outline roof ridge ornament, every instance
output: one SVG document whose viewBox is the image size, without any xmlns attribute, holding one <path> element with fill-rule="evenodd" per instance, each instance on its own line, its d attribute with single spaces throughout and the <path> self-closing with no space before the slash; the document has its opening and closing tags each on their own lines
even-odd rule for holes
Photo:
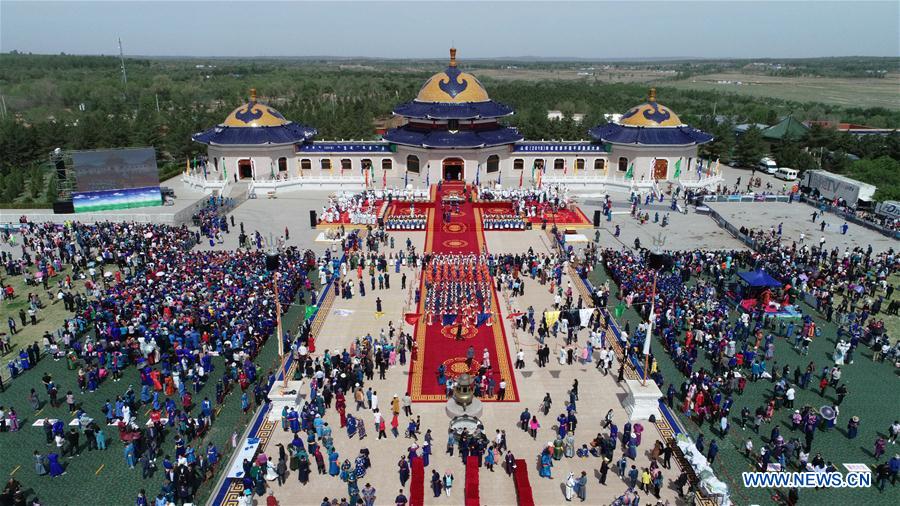
<svg viewBox="0 0 900 506">
<path fill-rule="evenodd" d="M 455 47 L 451 47 L 449 51 L 450 53 L 450 57 L 449 66 L 452 67 L 456 67 L 456 54 L 457 50 Z"/>
<path fill-rule="evenodd" d="M 257 95 L 256 90 L 255 88 L 251 88 L 250 91 L 250 96 L 249 100 L 251 103 L 255 103 L 257 99 Z"/>
<path fill-rule="evenodd" d="M 651 87 L 649 90 L 648 98 L 648 102 L 656 102 L 656 91 L 655 87 Z"/>
</svg>

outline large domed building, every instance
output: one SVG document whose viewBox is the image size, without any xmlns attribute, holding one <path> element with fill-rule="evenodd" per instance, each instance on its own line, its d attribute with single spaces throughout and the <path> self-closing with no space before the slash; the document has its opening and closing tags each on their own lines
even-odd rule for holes
<svg viewBox="0 0 900 506">
<path fill-rule="evenodd" d="M 413 101 L 396 106 L 393 113 L 404 118 L 405 124 L 386 133 L 383 139 L 397 146 L 397 153 L 406 160 L 407 169 L 418 174 L 423 160 L 427 160 L 426 169 L 434 165 L 440 165 L 440 174 L 434 175 L 445 180 L 471 180 L 480 165 L 485 165 L 485 174 L 499 172 L 501 159 L 515 142 L 521 141 L 522 137 L 515 128 L 502 125 L 499 120 L 515 113 L 511 107 L 491 100 L 483 85 L 473 75 L 459 70 L 456 60 L 456 49 L 451 49 L 448 67 L 427 80 Z"/>
<path fill-rule="evenodd" d="M 207 130 L 193 135 L 192 140 L 208 145 L 208 157 L 214 169 L 226 172 L 232 171 L 237 178 L 260 179 L 279 171 L 287 173 L 296 168 L 295 153 L 295 146 L 307 143 L 317 134 L 316 129 L 288 120 L 272 107 L 258 102 L 255 89 L 251 89 L 249 101 L 231 112 L 223 122 Z"/>
<path fill-rule="evenodd" d="M 660 181 L 681 179 L 683 174 L 692 173 L 696 162 L 698 146 L 712 140 L 712 136 L 683 123 L 674 111 L 656 101 L 656 89 L 651 88 L 646 102 L 632 108 L 622 115 L 618 123 L 611 123 L 592 128 L 589 132 L 595 141 L 607 145 L 610 149 L 610 157 L 616 164 L 617 171 L 625 173 L 632 167 L 633 179 L 639 182 L 653 180 Z M 673 167 L 680 159 L 682 164 L 677 168 Z M 679 168 L 681 173 L 676 175 Z"/>
<path fill-rule="evenodd" d="M 479 79 L 459 67 L 455 49 L 451 49 L 448 66 L 428 79 L 413 99 L 394 107 L 393 114 L 403 122 L 376 141 L 315 141 L 316 129 L 284 118 L 277 110 L 257 101 L 253 89 L 249 102 L 234 110 L 222 123 L 192 136 L 195 141 L 206 144 L 215 182 L 192 175 L 191 184 L 221 189 L 226 172 L 229 180 L 249 180 L 257 190 L 278 191 L 307 188 L 350 189 L 414 186 L 420 188 L 441 179 L 530 187 L 539 179 L 546 184 L 563 183 L 571 188 L 598 191 L 617 187 L 624 190 L 647 190 L 662 180 L 692 186 L 713 186 L 720 180 L 713 174 L 696 172 L 698 146 L 713 139 L 710 135 L 684 124 L 673 110 L 657 102 L 653 88 L 646 102 L 627 111 L 619 121 L 589 129 L 591 140 L 524 140 L 518 130 L 503 121 L 514 114 L 513 107 L 493 100 Z"/>
</svg>

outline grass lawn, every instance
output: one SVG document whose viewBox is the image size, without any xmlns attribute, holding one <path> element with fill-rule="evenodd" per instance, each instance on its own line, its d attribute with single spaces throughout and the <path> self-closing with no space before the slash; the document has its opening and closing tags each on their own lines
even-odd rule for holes
<svg viewBox="0 0 900 506">
<path fill-rule="evenodd" d="M 142 487 L 152 499 L 162 485 L 162 474 L 159 470 L 152 478 L 141 480 L 141 469 L 129 470 L 124 461 L 124 446 L 119 442 L 117 430 L 99 423 L 105 431 L 108 446 L 105 451 L 82 452 L 81 456 L 63 459 L 68 473 L 60 477 L 38 476 L 34 473 L 31 456 L 35 449 L 45 454 L 51 447 L 46 446 L 42 428 L 30 426 L 36 419 L 46 417 L 71 420 L 66 406 L 51 408 L 39 378 L 46 372 L 51 374 L 59 386 L 61 399 L 67 390 L 78 391 L 75 371 L 67 370 L 65 362 L 43 358 L 35 368 L 8 384 L 6 391 L 0 394 L 0 405 L 17 409 L 21 427 L 19 433 L 0 433 L 0 475 L 16 477 L 31 494 L 36 494 L 45 505 L 131 505 Z M 219 473 L 224 468 L 231 453 L 230 438 L 233 431 L 242 432 L 250 420 L 250 416 L 243 416 L 240 407 L 240 394 L 232 391 L 219 411 L 204 440 L 189 442 L 200 452 L 212 440 L 222 455 Z M 105 419 L 100 409 L 105 400 L 124 393 L 131 383 L 139 395 L 140 387 L 139 374 L 133 366 L 125 370 L 121 382 L 105 381 L 95 393 L 75 393 L 78 401 L 88 414 L 99 420 Z M 261 350 L 256 362 L 261 374 L 266 375 L 278 365 L 277 342 L 270 338 Z M 223 361 L 217 357 L 214 361 L 216 368 L 194 402 L 198 405 L 205 395 L 214 399 L 215 384 L 224 372 Z M 284 329 L 295 332 L 305 314 L 305 305 L 293 305 L 284 318 Z M 44 322 L 54 329 L 61 324 L 65 313 L 61 302 L 56 308 L 43 314 Z M 26 398 L 31 388 L 35 388 L 43 402 L 39 411 L 33 413 Z M 174 455 L 174 431 L 167 431 L 161 446 L 163 454 Z M 196 502 L 202 504 L 211 491 L 215 478 L 201 486 Z M 146 408 L 135 413 L 140 424 L 147 420 Z"/>
<path fill-rule="evenodd" d="M 706 91 L 712 91 L 764 98 L 769 97 L 803 103 L 808 102 L 836 105 L 844 107 L 881 107 L 895 111 L 900 109 L 900 103 L 896 91 L 900 81 L 900 75 L 894 73 L 882 78 L 789 77 L 738 73 L 718 73 L 716 74 L 700 75 L 681 80 L 670 80 L 659 82 L 660 86 Z"/>
<path fill-rule="evenodd" d="M 7 319 L 10 315 L 15 319 L 18 332 L 11 337 L 12 353 L 17 355 L 20 347 L 36 341 L 40 344 L 42 337 L 46 331 L 54 334 L 63 324 L 66 319 L 72 317 L 72 313 L 66 310 L 63 301 L 55 298 L 57 283 L 72 273 L 71 267 L 67 267 L 63 272 L 59 272 L 49 280 L 48 287 L 51 293 L 44 289 L 42 284 L 27 286 L 22 276 L 6 276 L 2 278 L 4 285 L 12 286 L 15 291 L 15 297 L 11 299 L 6 299 L 0 302 L 0 332 L 8 332 Z M 29 307 L 28 298 L 28 293 L 36 293 L 44 307 L 37 311 L 37 324 L 23 326 L 19 316 L 19 311 L 23 310 L 27 312 Z M 86 292 L 85 283 L 91 278 L 81 279 L 73 278 L 73 285 L 72 292 Z M 9 377 L 9 371 L 5 366 L 4 360 L 4 367 L 0 368 L 0 372 L 5 380 Z M 114 272 L 119 269 L 115 264 L 103 267 L 107 271 Z M 98 269 L 98 282 L 103 272 Z"/>
<path fill-rule="evenodd" d="M 820 451 L 826 460 L 831 460 L 843 472 L 842 463 L 875 463 L 872 452 L 877 435 L 886 436 L 889 425 L 900 416 L 897 407 L 897 373 L 890 363 L 873 363 L 871 351 L 860 346 L 854 354 L 854 363 L 844 366 L 842 381 L 848 385 L 850 392 L 841 406 L 835 429 L 816 432 L 811 457 Z M 711 431 L 708 422 L 701 428 L 677 409 L 672 410 L 694 439 L 702 430 L 707 441 L 718 439 L 721 450 L 714 464 L 717 476 L 728 484 L 734 503 L 739 505 L 772 504 L 773 490 L 743 488 L 740 472 L 752 471 L 752 462 L 741 454 L 746 437 L 752 437 L 756 452 L 768 439 L 774 423 L 780 424 L 781 435 L 787 439 L 797 437 L 803 442 L 802 432 L 791 433 L 789 420 L 790 410 L 783 408 L 777 412 L 772 423 L 762 425 L 759 436 L 750 430 L 742 431 L 739 424 L 740 412 L 745 405 L 753 411 L 772 396 L 774 384 L 766 380 L 748 383 L 743 395 L 735 397 L 731 413 L 731 429 L 724 441 Z M 833 366 L 832 355 L 836 342 L 837 327 L 809 306 L 803 305 L 803 313 L 812 315 L 822 332 L 821 336 L 813 341 L 808 356 L 802 356 L 783 338 L 776 338 L 775 360 L 779 367 L 789 363 L 792 372 L 796 365 L 804 370 L 809 361 L 815 361 L 817 374 L 825 365 Z M 889 486 L 883 494 L 874 489 L 844 489 L 800 490 L 800 500 L 807 504 L 848 504 L 861 500 L 870 505 L 896 504 L 897 489 Z M 670 382 L 678 388 L 685 379 L 660 344 L 654 342 L 653 349 L 665 381 L 661 391 L 666 391 Z M 814 377 L 810 386 L 816 390 L 798 389 L 794 408 L 809 405 L 818 408 L 834 401 L 833 389 L 829 389 L 824 398 L 820 397 L 817 388 L 819 377 Z M 859 434 L 854 440 L 846 437 L 847 420 L 856 414 L 861 420 Z M 634 308 L 627 308 L 619 322 L 623 327 L 628 320 L 633 330 L 641 320 Z M 597 286 L 610 279 L 601 264 L 591 272 L 590 281 Z M 694 370 L 704 367 L 711 371 L 710 363 L 701 352 Z M 895 446 L 887 445 L 887 459 L 900 450 Z"/>
</svg>

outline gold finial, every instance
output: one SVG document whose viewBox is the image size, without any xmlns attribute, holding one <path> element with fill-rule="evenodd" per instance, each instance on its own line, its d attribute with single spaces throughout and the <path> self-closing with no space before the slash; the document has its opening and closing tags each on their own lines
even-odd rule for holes
<svg viewBox="0 0 900 506">
<path fill-rule="evenodd" d="M 656 102 L 656 89 L 654 88 L 649 88 L 648 102 Z"/>
<path fill-rule="evenodd" d="M 451 47 L 450 50 L 450 59 L 449 66 L 451 67 L 455 67 L 456 65 L 456 48 Z"/>
<path fill-rule="evenodd" d="M 251 88 L 250 91 L 250 102 L 256 102 L 256 90 L 255 88 Z"/>
</svg>

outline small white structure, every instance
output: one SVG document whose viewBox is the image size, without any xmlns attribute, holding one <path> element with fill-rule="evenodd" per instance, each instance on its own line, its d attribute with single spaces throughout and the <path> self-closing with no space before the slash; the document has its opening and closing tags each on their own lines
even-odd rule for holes
<svg viewBox="0 0 900 506">
<path fill-rule="evenodd" d="M 624 403 L 624 407 L 629 418 L 629 422 L 633 422 L 641 420 L 648 420 L 652 414 L 654 416 L 659 416 L 659 401 L 662 397 L 662 393 L 654 381 L 648 381 L 644 386 L 640 380 L 625 380 L 625 385 L 627 397 Z"/>
</svg>

